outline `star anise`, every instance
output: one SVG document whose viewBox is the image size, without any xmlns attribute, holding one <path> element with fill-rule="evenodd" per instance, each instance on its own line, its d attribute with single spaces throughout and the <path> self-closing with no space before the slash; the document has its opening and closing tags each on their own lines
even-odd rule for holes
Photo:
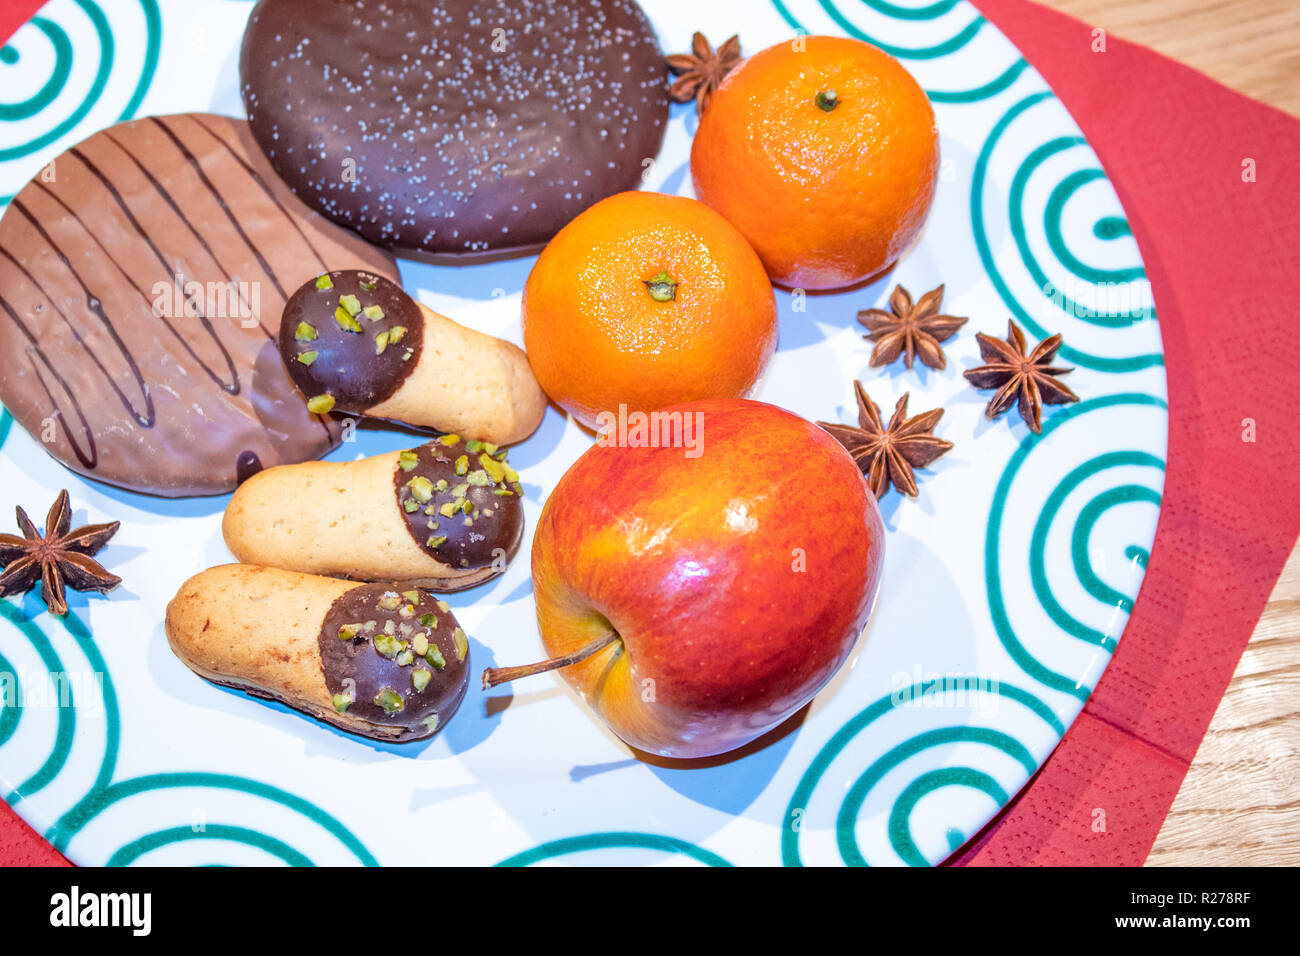
<svg viewBox="0 0 1300 956">
<path fill-rule="evenodd" d="M 953 335 L 968 319 L 938 313 L 944 292 L 944 284 L 926 293 L 915 304 L 906 288 L 897 285 L 890 297 L 890 312 L 873 308 L 858 312 L 858 320 L 871 331 L 864 337 L 877 343 L 868 362 L 872 367 L 887 365 L 903 354 L 906 367 L 911 370 L 915 356 L 932 369 L 944 369 L 946 365 L 945 355 L 939 343 Z"/>
<path fill-rule="evenodd" d="M 669 95 L 674 102 L 684 103 L 694 98 L 700 114 L 706 109 L 714 93 L 727 75 L 741 62 L 739 37 L 734 35 L 723 43 L 715 52 L 703 34 L 697 31 L 693 34 L 692 53 L 672 55 L 665 58 L 669 71 L 679 78 L 670 86 Z"/>
<path fill-rule="evenodd" d="M 0 597 L 26 592 L 39 578 L 42 586 L 42 596 L 49 610 L 57 616 L 68 612 L 64 588 L 106 592 L 116 587 L 122 579 L 107 571 L 90 557 L 102 548 L 119 528 L 119 522 L 91 525 L 71 529 L 71 509 L 68 492 L 63 489 L 48 512 L 44 537 L 21 507 L 15 509 L 22 536 L 0 533 Z"/>
<path fill-rule="evenodd" d="M 976 336 L 985 365 L 968 370 L 963 374 L 978 389 L 998 389 L 988 404 L 985 415 L 990 419 L 996 418 L 1016 402 L 1021 417 L 1034 433 L 1041 433 L 1042 404 L 1062 404 L 1080 401 L 1079 397 L 1056 378 L 1074 369 L 1051 366 L 1051 362 L 1063 343 L 1061 334 L 1055 334 L 1041 341 L 1032 352 L 1027 352 L 1024 334 L 1014 321 L 1009 320 L 1007 340 L 1003 340 L 981 333 Z"/>
<path fill-rule="evenodd" d="M 907 417 L 908 392 L 901 397 L 887 426 L 883 424 L 878 406 L 868 397 L 861 382 L 854 381 L 860 427 L 824 422 L 816 423 L 844 445 L 862 470 L 872 491 L 881 499 L 892 484 L 900 492 L 915 497 L 918 493 L 913 468 L 926 466 L 952 448 L 953 443 L 930 434 L 944 413 L 942 408 L 931 410 L 910 418 Z"/>
</svg>

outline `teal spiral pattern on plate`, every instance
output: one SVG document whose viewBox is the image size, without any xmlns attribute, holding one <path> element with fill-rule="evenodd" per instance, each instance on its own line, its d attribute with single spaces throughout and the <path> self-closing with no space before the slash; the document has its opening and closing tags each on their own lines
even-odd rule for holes
<svg viewBox="0 0 1300 956">
<path fill-rule="evenodd" d="M 136 0 L 143 23 L 142 35 L 122 35 L 121 11 L 113 18 L 97 0 L 54 0 L 14 35 L 0 53 L 0 91 L 19 88 L 16 79 L 30 69 L 25 61 L 47 52 L 53 63 L 38 91 L 20 100 L 10 101 L 0 96 L 0 162 L 36 155 L 78 128 L 102 98 L 114 70 L 129 71 L 134 83 L 112 122 L 133 118 L 155 76 L 161 44 L 161 14 L 156 0 Z M 73 73 L 74 45 L 78 59 L 94 57 L 94 74 L 87 89 L 72 89 L 68 83 Z M 39 130 L 25 133 L 21 138 L 6 133 L 6 126 L 40 118 Z M 0 181 L 0 207 L 8 203 L 24 182 Z M 93 42 L 83 41 L 81 37 L 93 37 Z"/>
<path fill-rule="evenodd" d="M 971 218 L 978 255 L 992 283 L 1013 317 L 1038 339 L 1059 331 L 1067 339 L 1059 354 L 1062 360 L 1100 371 L 1117 372 L 1136 371 L 1164 363 L 1161 354 L 1133 349 L 1123 331 L 1155 319 L 1140 260 L 1118 268 L 1090 265 L 1067 244 L 1061 223 L 1072 201 L 1080 205 L 1083 191 L 1096 182 L 1101 190 L 1095 198 L 1119 211 L 1118 203 L 1084 138 L 1076 135 L 1056 137 L 1033 148 L 1022 158 L 1010 185 L 1005 208 L 986 197 L 991 159 L 1014 123 L 1033 123 L 1035 111 L 1061 109 L 1052 92 L 1044 90 L 1021 98 L 1000 117 L 976 159 L 971 190 Z M 1102 212 L 1091 225 L 1093 237 L 1108 243 L 1132 238 L 1127 221 L 1116 212 Z M 1036 225 L 1026 205 L 1026 191 L 1034 177 L 1054 176 L 1052 187 L 1042 212 L 1041 225 Z M 1012 236 L 1018 256 L 1014 263 L 995 253 L 991 235 L 1004 230 Z M 1053 254 L 1058 278 L 1054 281 L 1031 240 L 1036 231 Z M 1023 271 L 1019 295 L 1013 288 L 1012 267 Z M 1051 170 L 1063 163 L 1082 166 L 1061 176 Z M 1091 304 L 1081 300 L 1081 292 L 1098 300 Z M 1104 294 L 1121 300 L 1117 303 L 1103 302 Z M 1079 338 L 1096 345 L 1078 346 Z"/>
<path fill-rule="evenodd" d="M 571 855 L 610 849 L 629 849 L 653 851 L 688 858 L 710 867 L 731 867 L 729 863 L 718 855 L 686 841 L 664 835 L 634 832 L 610 832 L 586 834 L 552 841 L 514 855 L 498 863 L 499 867 L 531 866 L 541 862 Z"/>
<path fill-rule="evenodd" d="M 90 703 L 76 693 L 87 682 L 69 683 L 71 674 L 95 674 L 101 697 L 93 711 L 104 718 L 105 733 L 96 776 L 87 792 L 43 834 L 57 850 L 65 851 L 73 838 L 105 810 L 122 801 L 182 789 L 207 789 L 248 794 L 266 803 L 257 819 L 235 823 L 193 821 L 127 839 L 111 857 L 108 865 L 124 865 L 161 846 L 199 841 L 224 841 L 244 844 L 291 863 L 311 863 L 311 854 L 287 846 L 280 838 L 259 828 L 273 812 L 288 812 L 312 821 L 360 864 L 377 865 L 377 860 L 346 826 L 312 802 L 268 784 L 233 775 L 201 772 L 172 772 L 114 781 L 122 725 L 116 693 L 105 661 L 86 626 L 74 611 L 61 620 L 39 610 L 31 616 L 10 601 L 0 601 L 0 616 L 13 626 L 9 632 L 23 636 L 39 657 L 53 688 L 70 687 L 67 699 L 41 709 L 40 715 L 54 713 L 55 731 L 52 749 L 39 769 L 9 791 L 8 802 L 15 806 L 39 793 L 63 773 L 73 750 L 78 714 L 88 712 Z M 34 721 L 36 713 L 23 705 L 31 690 L 18 685 L 19 674 L 7 657 L 0 656 L 0 674 L 11 678 L 3 683 L 16 688 L 16 694 L 0 697 L 0 752 L 13 741 L 25 718 Z M 53 636 L 35 619 L 40 615 L 49 623 L 58 622 L 84 660 L 85 669 L 70 672 L 55 644 L 60 635 Z M 174 809 L 165 801 L 152 808 L 151 821 Z"/>
<path fill-rule="evenodd" d="M 856 821 L 867 797 L 889 772 L 931 748 L 962 742 L 978 744 L 1006 755 L 1023 767 L 1026 778 L 1037 769 L 1037 762 L 1021 741 L 995 728 L 962 724 L 942 727 L 906 737 L 864 769 L 849 786 L 834 819 L 837 848 L 844 863 L 855 866 L 870 865 L 856 842 Z M 860 734 L 900 708 L 924 704 L 926 695 L 935 691 L 915 682 L 875 701 L 837 731 L 821 749 L 797 785 L 787 807 L 782 827 L 781 854 L 785 866 L 804 866 L 799 839 L 808 824 L 809 805 L 833 761 L 840 757 Z M 893 802 L 888 829 L 889 842 L 900 858 L 910 865 L 927 865 L 913 838 L 910 827 L 910 814 L 922 796 L 942 788 L 957 786 L 981 790 L 1003 805 L 1010 796 L 986 771 L 971 767 L 946 767 L 939 771 L 927 771 L 910 780 Z M 968 692 L 977 697 L 1001 698 L 1026 708 L 1059 737 L 1066 728 L 1039 697 L 1014 685 L 1000 683 L 995 686 L 975 687 Z"/>
<path fill-rule="evenodd" d="M 971 5 L 953 2 L 942 2 L 911 8 L 874 0 L 859 0 L 858 4 L 846 0 L 816 0 L 814 10 L 824 16 L 836 32 L 870 43 L 913 66 L 918 62 L 939 60 L 968 48 L 988 23 Z M 971 14 L 962 25 L 940 41 L 917 46 L 891 42 L 884 33 L 872 31 L 860 25 L 856 18 L 864 11 L 877 17 L 876 24 L 888 28 L 888 18 L 907 23 L 935 20 L 960 7 Z M 984 63 L 984 83 L 958 90 L 925 88 L 928 95 L 934 103 L 975 103 L 994 96 L 1011 86 L 1029 65 L 1020 56 L 1012 56 L 994 72 L 990 72 Z M 771 0 L 773 7 L 785 22 L 798 34 L 817 32 L 810 29 L 806 15 L 797 17 L 793 10 L 794 0 Z M 853 18 L 848 12 L 854 10 Z"/>
<path fill-rule="evenodd" d="M 1011 507 L 1013 483 L 1028 461 L 1059 432 L 1067 433 L 1072 422 L 1107 411 L 1155 408 L 1163 415 L 1166 409 L 1164 400 L 1147 394 L 1127 393 L 1086 400 L 1060 409 L 1046 418 L 1041 435 L 1030 435 L 1015 452 L 1000 479 L 991 504 L 985 546 L 985 571 L 988 600 L 997 636 L 1010 656 L 1027 674 L 1052 689 L 1086 700 L 1092 689 L 1045 664 L 1028 649 L 1012 622 L 1007 588 L 1000 568 L 1003 553 L 1019 554 L 1018 548 L 1007 548 L 1002 539 L 1004 530 L 1020 513 L 1034 518 L 1028 557 L 1032 593 L 1042 609 L 1063 634 L 1110 653 L 1115 647 L 1117 633 L 1080 620 L 1067 611 L 1056 595 L 1046 572 L 1048 534 L 1066 499 L 1088 479 L 1125 465 L 1149 471 L 1153 479 L 1144 485 L 1128 481 L 1095 494 L 1082 509 L 1070 535 L 1070 562 L 1084 591 L 1095 600 L 1094 615 L 1104 621 L 1118 611 L 1126 614 L 1136 595 L 1122 592 L 1104 582 L 1093 566 L 1088 544 L 1099 518 L 1111 508 L 1136 502 L 1159 509 L 1164 462 L 1143 450 L 1113 450 L 1094 455 L 1074 466 L 1042 503 L 1019 500 Z M 1119 551 L 1145 568 L 1145 545 L 1125 541 Z M 1058 443 L 1056 455 L 1067 454 L 1058 449 L 1069 446 Z"/>
</svg>

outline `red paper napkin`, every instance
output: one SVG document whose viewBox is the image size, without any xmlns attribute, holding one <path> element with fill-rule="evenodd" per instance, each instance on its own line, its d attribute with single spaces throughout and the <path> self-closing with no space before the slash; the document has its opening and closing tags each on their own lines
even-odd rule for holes
<svg viewBox="0 0 1300 956">
<path fill-rule="evenodd" d="M 960 865 L 1143 863 L 1300 528 L 1300 474 L 1293 449 L 1300 445 L 1300 344 L 1289 334 L 1300 289 L 1300 191 L 1290 173 L 1300 167 L 1300 123 L 1150 51 L 1108 36 L 1104 52 L 1094 52 L 1094 28 L 1024 0 L 975 0 L 1045 77 L 1080 125 L 1119 194 L 1144 257 L 1164 338 L 1171 424 L 1164 502 L 1145 581 L 1115 658 L 1083 711 L 1049 761 L 1008 808 L 949 862 Z M 0 865 L 40 865 L 66 862 L 7 808 L 0 809 Z M 9 0 L 0 12 L 0 37 L 7 37 L 40 6 L 39 0 Z M 1242 441 L 1246 418 L 1254 421 L 1255 442 Z M 1243 181 L 1243 162 L 1253 159 L 1254 181 Z"/>
</svg>

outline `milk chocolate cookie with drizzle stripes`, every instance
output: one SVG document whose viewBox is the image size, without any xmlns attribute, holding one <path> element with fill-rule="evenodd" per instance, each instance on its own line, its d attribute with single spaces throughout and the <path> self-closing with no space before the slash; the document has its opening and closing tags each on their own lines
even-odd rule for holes
<svg viewBox="0 0 1300 956">
<path fill-rule="evenodd" d="M 245 103 L 255 135 L 273 164 L 298 195 L 323 214 L 406 256 L 468 258 L 508 254 L 538 247 L 587 206 L 617 192 L 635 188 L 662 144 L 668 118 L 667 71 L 653 29 L 633 0 L 261 0 L 250 15 L 239 63 Z"/>
<path fill-rule="evenodd" d="M 315 213 L 294 196 L 267 163 L 244 122 L 205 113 L 139 119 L 103 130 L 62 154 L 16 196 L 0 221 L 0 353 L 7 363 L 0 377 L 0 401 L 49 452 L 76 472 L 128 489 L 171 497 L 225 493 L 259 468 L 316 458 L 336 446 L 341 434 L 336 420 L 309 412 L 282 365 L 276 344 L 283 305 L 303 281 L 332 268 L 355 268 L 396 279 L 393 258 Z"/>
</svg>

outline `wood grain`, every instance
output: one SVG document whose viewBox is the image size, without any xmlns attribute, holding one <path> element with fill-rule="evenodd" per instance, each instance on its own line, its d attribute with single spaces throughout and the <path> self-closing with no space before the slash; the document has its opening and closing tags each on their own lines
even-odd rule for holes
<svg viewBox="0 0 1300 956">
<path fill-rule="evenodd" d="M 1300 865 L 1300 710 L 1300 551 L 1297 547 L 1283 571 L 1148 858 L 1147 865 Z M 1296 0 L 1039 0 L 1045 4 L 1118 36 L 1147 46 L 1198 69 L 1226 85 L 1300 117 L 1300 2 Z"/>
<path fill-rule="evenodd" d="M 1300 3 L 1295 0 L 1039 0 L 1049 6 L 1123 38 L 1138 42 L 1199 70 L 1234 89 L 1300 117 Z"/>
</svg>

